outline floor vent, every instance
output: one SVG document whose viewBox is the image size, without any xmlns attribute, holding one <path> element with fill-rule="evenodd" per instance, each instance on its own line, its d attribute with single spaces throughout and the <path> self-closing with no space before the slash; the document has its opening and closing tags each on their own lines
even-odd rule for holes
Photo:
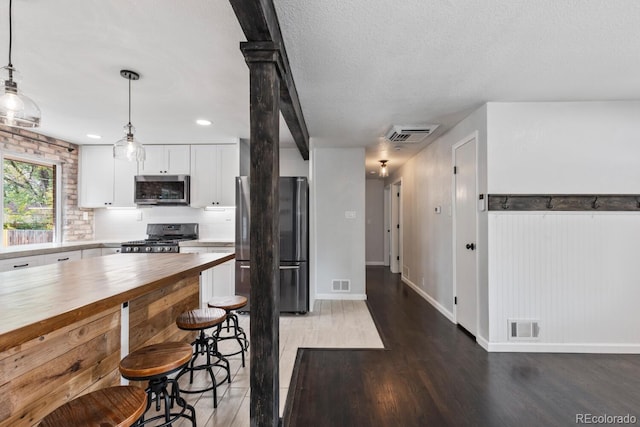
<svg viewBox="0 0 640 427">
<path fill-rule="evenodd" d="M 417 143 L 421 142 L 432 133 L 439 125 L 429 124 L 427 125 L 394 125 L 385 136 L 388 141 L 398 143 Z"/>
<path fill-rule="evenodd" d="M 538 340 L 540 331 L 539 322 L 535 320 L 509 320 L 508 323 L 509 331 L 508 329 L 509 336 L 509 340 Z"/>
<path fill-rule="evenodd" d="M 335 292 L 349 292 L 350 290 L 350 280 L 342 279 L 334 279 L 332 282 L 332 291 Z"/>
</svg>

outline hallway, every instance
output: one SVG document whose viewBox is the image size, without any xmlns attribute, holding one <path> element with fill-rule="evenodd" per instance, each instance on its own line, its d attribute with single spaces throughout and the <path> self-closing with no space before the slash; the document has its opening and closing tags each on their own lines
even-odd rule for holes
<svg viewBox="0 0 640 427">
<path fill-rule="evenodd" d="M 568 426 L 592 416 L 631 416 L 639 419 L 640 359 L 638 355 L 512 353 L 487 353 L 468 336 L 447 320 L 429 304 L 384 267 L 367 267 L 368 304 L 385 346 L 385 350 L 367 349 L 299 349 L 285 412 L 285 426 L 358 426 Z"/>
</svg>

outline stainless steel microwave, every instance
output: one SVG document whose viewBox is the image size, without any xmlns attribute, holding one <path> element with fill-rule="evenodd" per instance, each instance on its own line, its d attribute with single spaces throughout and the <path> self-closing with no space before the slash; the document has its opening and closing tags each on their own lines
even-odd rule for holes
<svg viewBox="0 0 640 427">
<path fill-rule="evenodd" d="M 189 205 L 190 201 L 190 175 L 139 175 L 135 177 L 135 203 L 141 205 Z"/>
</svg>

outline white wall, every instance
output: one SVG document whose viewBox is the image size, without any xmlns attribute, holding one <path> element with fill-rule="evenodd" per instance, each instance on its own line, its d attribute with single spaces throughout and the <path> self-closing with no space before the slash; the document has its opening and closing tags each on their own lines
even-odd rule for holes
<svg viewBox="0 0 640 427">
<path fill-rule="evenodd" d="M 150 223 L 200 223 L 199 232 L 201 239 L 210 239 L 222 242 L 233 242 L 235 238 L 235 208 L 220 208 L 214 211 L 176 206 L 177 207 L 154 207 L 126 210 L 94 209 L 95 240 L 100 240 L 120 242 L 147 238 L 146 225 Z"/>
<path fill-rule="evenodd" d="M 404 281 L 409 284 L 428 300 L 446 316 L 453 321 L 453 308 L 452 213 L 452 146 L 474 132 L 478 132 L 478 185 L 480 193 L 486 193 L 486 170 L 483 163 L 486 158 L 486 108 L 482 107 L 472 113 L 452 129 L 440 137 L 411 159 L 400 169 L 387 179 L 387 184 L 402 179 L 402 207 L 403 263 Z M 479 277 L 481 306 L 480 315 L 479 335 L 488 336 L 487 285 L 486 268 L 481 268 Z M 480 216 L 478 250 L 479 264 L 486 263 L 486 213 Z M 441 206 L 441 214 L 435 214 L 436 206 Z"/>
<path fill-rule="evenodd" d="M 559 194 L 618 194 L 623 193 L 640 194 L 640 168 L 637 163 L 640 156 L 640 102 L 559 102 L 555 103 L 488 103 L 488 129 L 490 137 L 488 148 L 488 188 L 490 193 Z"/>
<path fill-rule="evenodd" d="M 366 179 L 366 213 L 366 252 L 365 257 L 367 265 L 384 265 L 385 234 L 384 217 L 384 181 L 379 179 Z"/>
<path fill-rule="evenodd" d="M 311 193 L 313 200 L 311 205 L 312 221 L 311 229 L 312 291 L 317 299 L 366 299 L 365 282 L 365 153 L 363 148 L 312 148 L 311 159 Z M 352 281 L 349 293 L 335 292 L 331 289 L 333 279 Z M 346 218 L 347 212 L 354 212 L 355 218 Z"/>
<path fill-rule="evenodd" d="M 281 148 L 279 153 L 280 157 L 280 176 L 298 176 L 309 177 L 309 162 L 304 160 L 297 148 Z"/>
<path fill-rule="evenodd" d="M 488 349 L 495 350 L 621 352 L 640 352 L 640 312 L 632 306 L 640 296 L 637 285 L 639 274 L 635 247 L 640 239 L 640 213 L 491 212 L 489 216 L 489 264 L 491 327 Z M 564 102 L 560 103 L 489 103 L 488 108 L 489 193 L 570 194 L 640 194 L 640 169 L 637 161 L 640 157 L 640 102 Z M 515 343 L 508 341 L 506 333 L 507 319 L 526 318 L 540 320 L 541 339 L 533 343 Z"/>
<path fill-rule="evenodd" d="M 600 213 L 570 212 L 549 214 L 542 212 L 510 212 L 490 214 L 489 270 L 491 311 L 489 349 L 494 350 L 593 352 L 640 352 L 640 315 L 637 309 L 640 293 L 638 282 L 640 275 L 640 264 L 637 259 L 637 245 L 640 240 L 640 215 L 635 213 L 605 212 Z M 535 342 L 509 342 L 507 321 L 510 320 L 538 320 L 540 327 L 540 339 Z"/>
</svg>

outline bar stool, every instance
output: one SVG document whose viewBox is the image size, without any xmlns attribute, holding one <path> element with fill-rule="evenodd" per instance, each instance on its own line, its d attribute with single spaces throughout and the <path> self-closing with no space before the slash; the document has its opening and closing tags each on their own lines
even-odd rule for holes
<svg viewBox="0 0 640 427">
<path fill-rule="evenodd" d="M 211 307 L 224 309 L 226 313 L 226 333 L 222 335 L 222 323 L 218 325 L 212 336 L 219 342 L 224 340 L 233 339 L 237 341 L 239 345 L 239 350 L 235 352 L 222 354 L 226 357 L 241 354 L 242 360 L 242 366 L 245 367 L 245 352 L 249 346 L 249 342 L 243 329 L 239 326 L 238 317 L 233 311 L 246 306 L 248 301 L 246 297 L 238 295 L 233 296 L 221 297 L 214 298 L 208 301 L 208 306 Z"/>
<path fill-rule="evenodd" d="M 213 367 L 220 367 L 226 371 L 226 375 L 220 383 L 221 385 L 226 381 L 231 382 L 230 369 L 229 362 L 223 355 L 219 353 L 216 340 L 212 337 L 205 334 L 205 329 L 211 328 L 220 324 L 227 318 L 224 309 L 212 308 L 191 310 L 183 313 L 177 318 L 176 323 L 179 329 L 192 331 L 196 330 L 201 332 L 191 344 L 194 348 L 193 355 L 190 361 L 176 377 L 176 382 L 183 374 L 190 373 L 190 384 L 193 384 L 193 375 L 195 371 L 204 370 L 208 372 L 212 385 L 203 389 L 179 389 L 183 393 L 201 393 L 212 390 L 213 394 L 214 408 L 217 408 L 217 388 L 218 384 L 213 371 Z M 196 360 L 201 355 L 206 355 L 206 363 L 195 365 Z M 212 362 L 212 357 L 216 358 Z"/>
<path fill-rule="evenodd" d="M 133 386 L 115 386 L 94 391 L 76 398 L 62 405 L 41 420 L 39 426 L 44 427 L 78 426 L 97 427 L 103 426 L 126 427 L 137 425 L 138 420 L 144 412 L 147 401 L 147 394 L 141 388 Z"/>
<path fill-rule="evenodd" d="M 127 379 L 135 381 L 149 381 L 146 391 L 147 397 L 147 404 L 139 425 L 143 425 L 153 421 L 164 419 L 164 423 L 153 425 L 157 427 L 168 426 L 181 417 L 189 419 L 194 427 L 196 427 L 196 420 L 195 409 L 184 400 L 179 394 L 179 390 L 176 380 L 168 378 L 169 375 L 182 369 L 191 360 L 192 350 L 189 344 L 181 342 L 169 342 L 146 346 L 131 353 L 121 360 L 119 367 L 121 375 Z M 145 420 L 144 418 L 154 400 L 156 404 L 156 412 L 161 410 L 161 400 L 164 404 L 164 413 L 157 415 Z M 175 403 L 179 408 L 179 412 L 172 412 Z M 167 389 L 171 383 L 171 392 Z M 191 415 L 187 415 L 186 411 L 190 411 Z"/>
</svg>

